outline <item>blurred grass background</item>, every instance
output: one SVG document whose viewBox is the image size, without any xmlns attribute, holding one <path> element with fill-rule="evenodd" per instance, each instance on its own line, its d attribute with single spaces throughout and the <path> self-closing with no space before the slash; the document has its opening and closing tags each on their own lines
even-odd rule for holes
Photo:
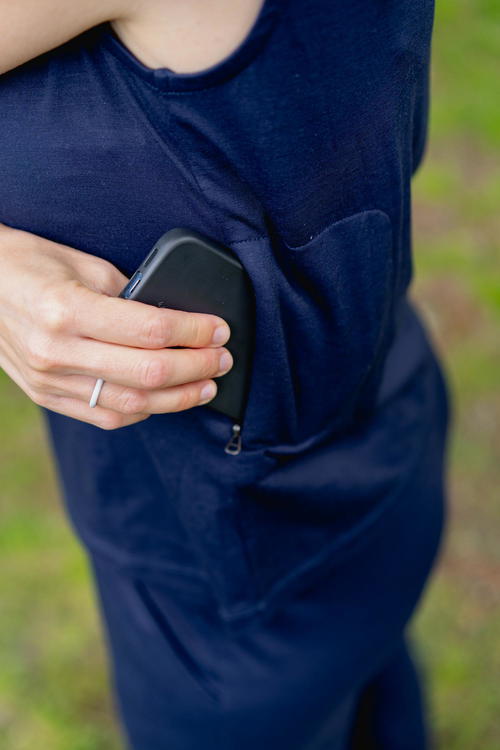
<svg viewBox="0 0 500 750">
<path fill-rule="evenodd" d="M 428 686 L 436 748 L 440 750 L 497 750 L 500 746 L 499 678 L 500 674 L 500 394 L 500 158 L 500 108 L 497 94 L 500 41 L 500 0 L 437 0 L 433 45 L 431 122 L 426 156 L 414 180 L 413 193 L 415 279 L 411 291 L 444 362 L 455 406 L 449 473 L 450 514 L 447 538 L 436 570 L 411 629 Z M 0 370 L 0 554 L 2 574 L 0 609 L 0 747 L 4 750 L 31 750 L 38 746 L 55 750 L 116 750 L 121 747 L 109 692 L 106 659 L 85 559 L 61 511 L 56 482 L 38 408 Z"/>
<path fill-rule="evenodd" d="M 450 457 L 448 533 L 440 563 L 429 585 L 412 628 L 426 675 L 436 744 L 438 750 L 499 750 L 500 741 L 500 492 L 500 98 L 496 93 L 500 69 L 500 0 L 437 0 L 433 46 L 432 103 L 430 137 L 426 157 L 414 179 L 413 196 L 415 277 L 412 291 L 445 363 L 455 408 Z"/>
</svg>

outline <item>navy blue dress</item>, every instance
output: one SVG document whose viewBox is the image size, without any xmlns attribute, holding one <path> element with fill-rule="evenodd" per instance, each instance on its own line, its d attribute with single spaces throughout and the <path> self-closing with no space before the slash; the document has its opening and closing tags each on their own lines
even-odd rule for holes
<svg viewBox="0 0 500 750">
<path fill-rule="evenodd" d="M 450 396 L 426 329 L 406 295 L 411 278 L 411 178 L 424 153 L 427 125 L 433 0 L 266 0 L 248 35 L 228 57 L 202 72 L 185 74 L 144 66 L 105 23 L 0 77 L 0 221 L 106 259 L 130 276 L 159 236 L 173 226 L 192 227 L 233 249 L 249 273 L 256 294 L 256 344 L 240 452 L 232 456 L 223 450 L 232 434 L 232 419 L 205 406 L 159 416 L 110 432 L 42 408 L 70 518 L 90 557 L 109 642 L 115 686 L 128 742 L 136 750 L 262 749 L 339 750 L 349 747 L 422 750 L 426 744 L 419 682 L 406 645 L 405 627 L 419 599 L 439 547 L 443 521 L 445 460 Z"/>
</svg>

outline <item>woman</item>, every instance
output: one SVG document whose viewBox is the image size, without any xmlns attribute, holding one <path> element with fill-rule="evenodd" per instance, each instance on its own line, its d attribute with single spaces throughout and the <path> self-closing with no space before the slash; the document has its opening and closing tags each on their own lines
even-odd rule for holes
<svg viewBox="0 0 500 750">
<path fill-rule="evenodd" d="M 411 177 L 424 155 L 433 1 L 409 2 L 302 0 L 113 3 L 65 8 L 57 32 L 40 33 L 56 3 L 44 0 L 44 17 L 17 10 L 7 38 L 25 41 L 11 46 L 0 81 L 1 205 L 0 365 L 43 410 L 69 513 L 91 561 L 112 658 L 114 681 L 127 740 L 134 750 L 237 748 L 420 750 L 428 746 L 418 679 L 406 642 L 405 628 L 423 590 L 438 549 L 443 524 L 443 480 L 450 404 L 442 372 L 421 322 L 406 296 L 411 274 Z M 235 435 L 231 418 L 205 406 L 201 389 L 222 373 L 218 360 L 228 335 L 211 340 L 222 319 L 155 308 L 114 298 L 159 236 L 172 226 L 189 226 L 233 249 L 249 273 L 256 297 L 256 341 L 248 400 L 236 451 L 224 451 Z M 98 376 L 106 380 L 95 410 L 88 403 Z"/>
</svg>

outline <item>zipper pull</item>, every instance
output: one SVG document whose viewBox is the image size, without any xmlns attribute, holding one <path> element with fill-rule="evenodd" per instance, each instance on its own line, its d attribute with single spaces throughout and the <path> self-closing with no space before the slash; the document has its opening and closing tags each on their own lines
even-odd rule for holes
<svg viewBox="0 0 500 750">
<path fill-rule="evenodd" d="M 235 422 L 232 427 L 232 433 L 231 437 L 225 447 L 225 452 L 232 455 L 238 455 L 241 451 L 242 446 L 241 437 L 241 426 Z"/>
</svg>

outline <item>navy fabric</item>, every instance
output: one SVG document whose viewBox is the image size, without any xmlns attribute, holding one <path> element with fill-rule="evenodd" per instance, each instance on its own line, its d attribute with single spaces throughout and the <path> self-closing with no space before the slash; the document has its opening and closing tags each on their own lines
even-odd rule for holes
<svg viewBox="0 0 500 750">
<path fill-rule="evenodd" d="M 439 472 L 443 447 L 442 425 L 447 416 L 437 398 L 434 404 L 439 425 L 430 432 L 419 475 L 397 503 L 387 510 L 383 523 L 318 579 L 273 610 L 237 629 L 217 616 L 215 601 L 208 586 L 179 587 L 172 578 L 125 574 L 123 567 L 93 559 L 93 569 L 107 631 L 118 705 L 131 747 L 135 750 L 256 750 L 424 750 L 428 747 L 424 708 L 417 673 L 406 644 L 405 627 L 419 599 L 439 547 L 443 522 L 443 504 L 435 500 L 443 490 Z"/>
<path fill-rule="evenodd" d="M 105 23 L 0 77 L 0 221 L 107 259 L 130 276 L 160 235 L 175 225 L 193 228 L 232 248 L 248 271 L 256 296 L 256 346 L 247 405 L 242 424 L 242 452 L 233 456 L 223 450 L 231 435 L 232 420 L 206 406 L 160 416 L 111 432 L 43 409 L 69 515 L 94 561 L 131 581 L 160 581 L 178 591 L 210 591 L 218 624 L 234 634 L 260 626 L 312 585 L 321 602 L 325 577 L 345 560 L 342 615 L 325 614 L 333 641 L 321 640 L 335 675 L 323 694 L 346 698 L 370 676 L 355 656 L 359 641 L 347 637 L 362 624 L 365 653 L 376 653 L 379 641 L 372 619 L 359 619 L 363 606 L 373 614 L 377 603 L 359 583 L 360 572 L 383 563 L 369 545 L 378 537 L 390 551 L 400 532 L 388 520 L 398 508 L 402 524 L 409 518 L 421 526 L 421 543 L 403 565 L 414 587 L 388 590 L 375 623 L 394 650 L 411 600 L 415 604 L 428 571 L 426 546 L 438 536 L 449 400 L 443 374 L 426 331 L 407 294 L 412 275 L 411 240 L 411 179 L 424 154 L 429 102 L 429 66 L 434 0 L 266 0 L 248 36 L 225 60 L 199 73 L 185 74 L 144 66 Z M 340 642 L 353 683 L 348 685 L 334 666 Z M 291 658 L 314 647 L 312 632 L 303 630 Z M 196 746 L 194 730 L 180 727 L 177 748 Z M 298 731 L 303 746 L 315 722 Z M 120 655 L 123 622 L 113 635 Z M 286 645 L 288 636 L 283 627 L 275 641 Z M 328 602 L 334 606 L 339 589 L 337 580 Z M 137 748 L 163 747 L 138 740 Z"/>
</svg>

